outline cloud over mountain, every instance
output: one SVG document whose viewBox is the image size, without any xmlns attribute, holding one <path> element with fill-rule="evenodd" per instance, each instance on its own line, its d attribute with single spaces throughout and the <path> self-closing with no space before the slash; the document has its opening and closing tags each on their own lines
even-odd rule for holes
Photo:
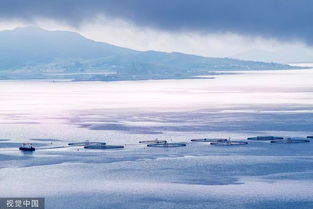
<svg viewBox="0 0 313 209">
<path fill-rule="evenodd" d="M 84 22 L 100 15 L 112 18 L 118 18 L 133 22 L 134 24 L 170 31 L 188 31 L 211 32 L 232 32 L 246 35 L 271 37 L 283 40 L 287 40 L 291 39 L 302 40 L 312 45 L 313 43 L 313 28 L 311 22 L 313 18 L 313 1 L 307 0 L 198 0 L 158 0 L 156 1 L 150 0 L 63 0 L 2 0 L 0 3 L 0 20 L 16 20 L 31 21 L 39 18 L 46 18 L 64 22 L 71 25 L 78 26 Z"/>
</svg>

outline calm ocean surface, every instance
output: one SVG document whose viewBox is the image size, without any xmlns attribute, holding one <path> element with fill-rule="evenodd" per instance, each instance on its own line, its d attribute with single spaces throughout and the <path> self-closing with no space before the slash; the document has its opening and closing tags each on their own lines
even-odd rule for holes
<svg viewBox="0 0 313 209">
<path fill-rule="evenodd" d="M 0 196 L 41 196 L 47 198 L 47 208 L 81 209 L 110 208 L 158 209 L 163 208 L 211 208 L 226 209 L 230 208 L 259 209 L 313 208 L 313 142 L 306 144 L 272 144 L 265 142 L 250 142 L 247 146 L 229 147 L 216 147 L 203 143 L 188 143 L 186 147 L 167 149 L 154 149 L 138 144 L 138 140 L 147 140 L 157 138 L 180 142 L 188 142 L 191 138 L 206 137 L 222 137 L 243 140 L 250 136 L 263 135 L 277 135 L 287 137 L 305 137 L 313 134 L 313 69 L 289 71 L 257 71 L 217 76 L 213 79 L 101 82 L 6 81 L 0 81 Z M 104 141 L 110 144 L 126 145 L 124 150 L 86 150 L 71 147 L 55 148 L 66 145 L 70 142 L 87 140 L 94 141 Z M 22 142 L 32 142 L 39 149 L 31 155 L 19 153 L 18 148 Z"/>
</svg>

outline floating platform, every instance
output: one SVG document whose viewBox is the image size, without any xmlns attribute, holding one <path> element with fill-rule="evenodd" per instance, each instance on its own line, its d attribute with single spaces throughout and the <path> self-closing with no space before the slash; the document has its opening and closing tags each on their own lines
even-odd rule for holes
<svg viewBox="0 0 313 209">
<path fill-rule="evenodd" d="M 101 144 L 97 144 L 87 145 L 83 147 L 86 149 L 121 149 L 125 147 L 121 145 L 107 145 L 104 143 L 99 143 Z"/>
<path fill-rule="evenodd" d="M 19 150 L 22 151 L 26 151 L 31 152 L 35 151 L 35 149 L 32 145 L 31 143 L 24 143 L 20 148 L 19 146 Z"/>
<path fill-rule="evenodd" d="M 166 143 L 150 144 L 146 145 L 149 147 L 181 147 L 186 146 L 186 143 L 181 142 L 179 143 L 167 143 L 166 141 Z"/>
<path fill-rule="evenodd" d="M 167 143 L 167 141 L 165 140 L 160 140 L 157 139 L 153 140 L 149 140 L 139 141 L 139 143 L 146 144 L 158 144 Z"/>
<path fill-rule="evenodd" d="M 227 141 L 227 139 L 219 138 L 204 138 L 202 139 L 191 139 L 192 142 L 223 142 Z"/>
<path fill-rule="evenodd" d="M 218 142 L 211 142 L 210 145 L 219 146 L 234 146 L 243 145 L 247 145 L 248 143 L 249 142 L 241 141 L 234 141 L 226 140 L 228 141 Z"/>
<path fill-rule="evenodd" d="M 31 151 L 31 152 L 35 151 L 35 148 L 34 147 L 28 148 L 20 147 L 19 150 L 22 151 Z"/>
<path fill-rule="evenodd" d="M 309 143 L 310 141 L 311 140 L 299 139 L 292 139 L 288 138 L 288 139 L 279 140 L 269 141 L 272 143 L 284 144 L 299 143 Z"/>
<path fill-rule="evenodd" d="M 279 140 L 285 139 L 283 137 L 271 136 L 258 136 L 256 137 L 250 137 L 246 139 L 249 140 L 264 141 Z"/>
<path fill-rule="evenodd" d="M 85 146 L 94 144 L 98 144 L 101 142 L 93 142 L 85 141 L 83 142 L 76 142 L 68 143 L 69 146 Z M 104 142 L 100 143 L 105 145 L 107 143 Z"/>
</svg>

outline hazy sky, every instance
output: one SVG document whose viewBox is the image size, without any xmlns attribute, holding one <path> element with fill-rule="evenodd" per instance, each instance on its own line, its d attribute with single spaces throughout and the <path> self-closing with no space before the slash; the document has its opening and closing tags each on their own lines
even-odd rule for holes
<svg viewBox="0 0 313 209">
<path fill-rule="evenodd" d="M 246 59 L 287 62 L 313 62 L 313 23 L 313 1 L 309 0 L 122 0 L 8 0 L 0 0 L 0 29 L 10 29 L 20 26 L 38 26 L 52 30 L 69 30 L 78 32 L 89 38 L 139 50 L 177 51 L 207 56 L 232 57 Z"/>
</svg>

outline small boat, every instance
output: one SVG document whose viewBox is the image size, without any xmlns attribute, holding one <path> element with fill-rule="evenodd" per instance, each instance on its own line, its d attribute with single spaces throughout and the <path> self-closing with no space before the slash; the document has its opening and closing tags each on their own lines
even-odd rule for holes
<svg viewBox="0 0 313 209">
<path fill-rule="evenodd" d="M 179 147 L 186 146 L 186 143 L 181 142 L 177 143 L 170 143 L 166 142 L 164 143 L 152 144 L 148 144 L 147 147 Z"/>
<path fill-rule="evenodd" d="M 227 141 L 227 139 L 221 138 L 204 138 L 202 139 L 191 139 L 192 142 L 223 142 Z"/>
<path fill-rule="evenodd" d="M 93 144 L 96 144 L 100 142 L 90 142 L 87 140 L 88 141 L 80 142 L 76 142 L 68 143 L 69 146 L 85 146 Z M 102 142 L 102 144 L 107 144 L 104 142 Z"/>
<path fill-rule="evenodd" d="M 210 145 L 219 146 L 227 146 L 242 145 L 247 145 L 248 143 L 249 142 L 241 141 L 235 141 L 228 140 L 224 141 L 216 142 L 211 142 Z"/>
<path fill-rule="evenodd" d="M 124 146 L 118 145 L 108 145 L 105 143 L 95 143 L 97 144 L 93 144 L 84 146 L 85 149 L 120 149 L 124 148 Z"/>
<path fill-rule="evenodd" d="M 258 136 L 256 137 L 251 137 L 247 138 L 247 140 L 251 140 L 264 141 L 279 140 L 285 139 L 283 137 L 269 136 Z"/>
<path fill-rule="evenodd" d="M 307 136 L 308 139 L 313 139 L 313 136 Z"/>
<path fill-rule="evenodd" d="M 31 151 L 31 152 L 35 151 L 35 149 L 32 145 L 31 143 L 23 143 L 23 144 L 20 148 L 19 146 L 19 150 L 24 151 Z"/>
<path fill-rule="evenodd" d="M 278 140 L 269 141 L 272 143 L 284 144 L 299 143 L 309 143 L 310 141 L 311 140 L 301 139 L 296 139 L 286 138 L 288 139 Z"/>
<path fill-rule="evenodd" d="M 156 140 L 151 140 L 139 141 L 139 143 L 146 144 L 160 144 L 168 142 L 166 140 L 162 140 L 154 139 Z"/>
</svg>

